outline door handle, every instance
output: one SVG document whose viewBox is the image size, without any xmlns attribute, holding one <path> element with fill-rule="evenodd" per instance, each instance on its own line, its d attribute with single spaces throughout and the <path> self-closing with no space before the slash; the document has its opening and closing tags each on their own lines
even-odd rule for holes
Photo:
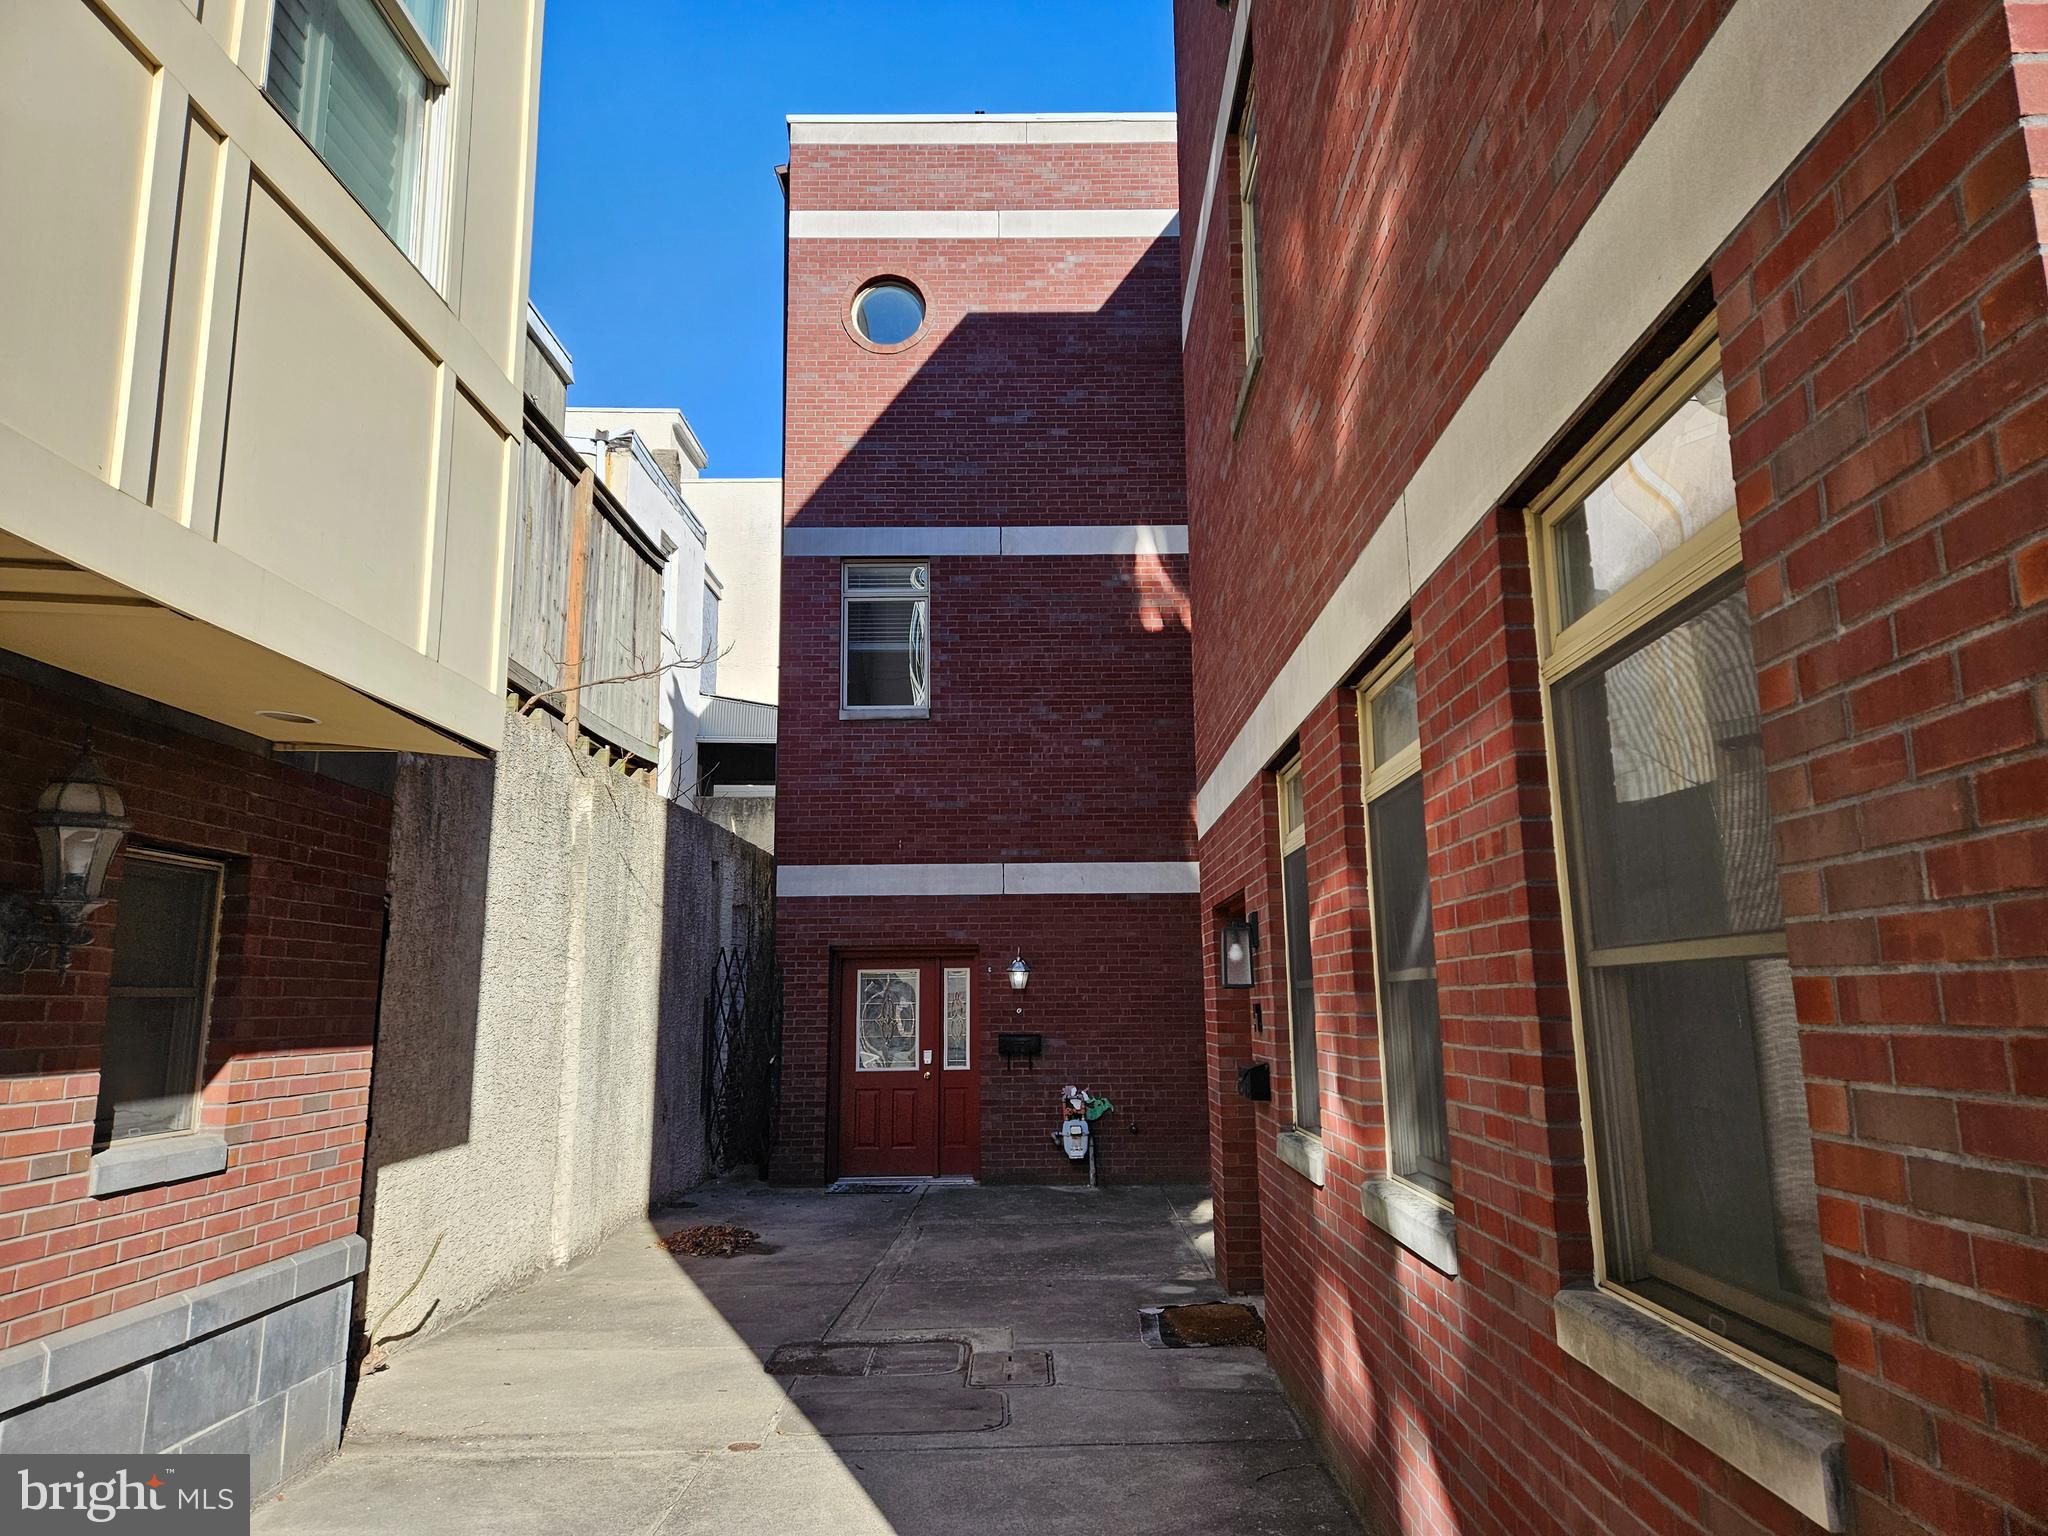
<svg viewBox="0 0 2048 1536">
<path fill-rule="evenodd" d="M 930 1080 L 932 1076 L 932 1072 L 929 1070 L 925 1070 L 923 1076 L 925 1080 Z"/>
</svg>

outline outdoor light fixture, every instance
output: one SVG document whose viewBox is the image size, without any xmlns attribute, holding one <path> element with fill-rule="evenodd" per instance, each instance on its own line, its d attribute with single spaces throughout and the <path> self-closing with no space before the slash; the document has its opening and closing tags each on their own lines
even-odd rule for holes
<svg viewBox="0 0 2048 1536">
<path fill-rule="evenodd" d="M 88 743 L 67 775 L 45 788 L 31 817 L 41 853 L 42 883 L 39 892 L 10 892 L 0 896 L 0 965 L 17 974 L 32 969 L 47 950 L 60 977 L 67 971 L 71 950 L 91 943 L 92 935 L 84 920 L 102 904 L 106 874 L 128 828 L 122 796 L 101 771 Z"/>
<path fill-rule="evenodd" d="M 1243 989 L 1254 986 L 1257 943 L 1257 924 L 1256 913 L 1247 918 L 1230 921 L 1222 926 L 1219 943 L 1220 985 L 1225 988 Z"/>
<path fill-rule="evenodd" d="M 1012 990 L 1021 991 L 1026 989 L 1030 976 L 1031 967 L 1019 954 L 1008 967 L 1008 976 Z"/>
</svg>

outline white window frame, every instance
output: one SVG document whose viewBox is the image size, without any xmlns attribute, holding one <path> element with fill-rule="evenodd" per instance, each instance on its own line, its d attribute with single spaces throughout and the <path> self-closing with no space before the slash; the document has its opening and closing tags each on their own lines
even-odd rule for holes
<svg viewBox="0 0 2048 1536">
<path fill-rule="evenodd" d="M 1243 316 L 1243 363 L 1247 371 L 1256 366 L 1263 353 L 1263 335 L 1259 265 L 1257 182 L 1259 149 L 1254 80 L 1248 69 L 1244 94 L 1233 130 L 1237 155 L 1236 190 L 1239 216 L 1240 288 Z"/>
<path fill-rule="evenodd" d="M 1235 163 L 1236 230 L 1239 255 L 1239 291 L 1243 336 L 1240 383 L 1230 425 L 1235 437 L 1244 420 L 1251 392 L 1263 359 L 1263 317 L 1260 280 L 1257 185 L 1259 150 L 1254 76 L 1249 55 L 1242 66 L 1243 88 L 1229 129 Z"/>
<path fill-rule="evenodd" d="M 930 559 L 906 558 L 891 559 L 848 559 L 841 562 L 839 667 L 840 683 L 839 702 L 841 719 L 921 719 L 930 716 L 933 694 L 933 597 L 932 565 Z M 854 603 L 866 601 L 899 601 L 912 600 L 922 603 L 922 678 L 923 702 L 906 705 L 853 705 L 848 698 L 850 626 L 850 609 Z M 867 589 L 855 594 L 849 588 L 849 574 L 854 568 L 901 566 L 923 571 L 923 586 Z"/>
<path fill-rule="evenodd" d="M 1742 569 L 1738 514 L 1724 513 L 1576 618 L 1566 622 L 1555 530 L 1658 426 L 1721 367 L 1716 321 L 1710 317 L 1599 431 L 1527 511 L 1536 591 L 1543 725 L 1551 806 L 1565 807 L 1567 791 L 1557 721 L 1556 690 L 1586 666 Z M 1576 925 L 1577 828 L 1561 814 L 1555 851 L 1584 1143 L 1595 1286 L 1825 1407 L 1839 1408 L 1839 1394 L 1789 1366 L 1665 1307 L 1610 1274 L 1607 1225 L 1617 1216 L 1604 1210 L 1598 1111 L 1584 997 L 1587 985 Z M 1787 950 L 1783 929 L 1769 934 L 1746 934 L 1641 946 L 1602 955 L 1636 960 L 1783 956 Z M 1770 1327 L 1748 1299 L 1727 1309 Z M 1832 1354 L 1815 1329 L 1803 1343 Z"/>
<path fill-rule="evenodd" d="M 945 1011 L 941 1021 L 941 1065 L 946 1070 L 968 1070 L 973 1064 L 972 970 L 968 967 L 946 967 L 943 973 L 943 1002 Z M 961 1059 L 957 1064 L 951 1060 L 950 1008 L 955 994 L 956 978 L 960 997 L 964 1001 L 966 1017 Z"/>
<path fill-rule="evenodd" d="M 227 869 L 222 860 L 174 852 L 153 847 L 131 845 L 124 853 L 125 866 L 146 862 L 204 871 L 211 877 L 212 892 L 205 919 L 203 972 L 196 990 L 184 988 L 140 988 L 109 985 L 104 995 L 108 1001 L 131 997 L 193 996 L 198 1006 L 187 1124 L 177 1129 L 126 1136 L 111 1136 L 102 1147 L 95 1136 L 96 1152 L 161 1142 L 200 1133 L 205 1066 L 210 1038 L 211 1011 L 217 974 Z M 102 1034 L 102 1063 L 104 1068 L 105 1038 Z M 114 932 L 118 937 L 118 912 Z"/>
<path fill-rule="evenodd" d="M 1372 703 L 1404 675 L 1413 673 L 1415 658 L 1413 641 L 1404 641 L 1360 682 L 1357 692 L 1367 853 L 1368 926 L 1373 962 L 1375 998 L 1375 1028 L 1380 1058 L 1387 1176 L 1442 1208 L 1451 1210 L 1451 1201 L 1444 1194 L 1397 1171 L 1394 1156 L 1394 1059 L 1389 1051 L 1385 1023 L 1387 1011 L 1386 983 L 1391 979 L 1382 971 L 1378 941 L 1379 892 L 1374 888 L 1373 802 L 1421 775 L 1420 736 L 1381 760 L 1372 730 Z M 1401 980 L 1427 979 L 1434 989 L 1438 980 L 1434 957 L 1425 979 L 1404 975 Z M 1448 1152 L 1443 1182 L 1451 1182 Z M 1448 1096 L 1446 1092 L 1445 1117 L 1448 1128 Z"/>
<path fill-rule="evenodd" d="M 454 77 L 450 65 L 421 31 L 404 0 L 372 0 L 376 8 L 427 83 L 409 244 L 399 241 L 365 209 L 373 225 L 406 255 L 437 290 L 445 292 L 450 249 L 450 234 Z M 277 20 L 273 10 L 264 38 L 263 98 L 290 124 L 346 193 L 350 190 L 268 89 Z M 445 45 L 452 57 L 465 20 L 465 0 L 448 0 Z"/>
</svg>

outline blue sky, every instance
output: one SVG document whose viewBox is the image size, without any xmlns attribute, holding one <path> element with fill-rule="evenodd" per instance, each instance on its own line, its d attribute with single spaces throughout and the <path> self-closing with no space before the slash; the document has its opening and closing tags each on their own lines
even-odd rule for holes
<svg viewBox="0 0 2048 1536">
<path fill-rule="evenodd" d="M 780 474 L 782 206 L 771 168 L 787 158 L 786 112 L 880 112 L 1168 110 L 1173 107 L 1170 0 L 552 0 L 546 10 L 532 297 L 575 358 L 572 405 L 680 406 L 697 430 L 715 475 Z"/>
</svg>

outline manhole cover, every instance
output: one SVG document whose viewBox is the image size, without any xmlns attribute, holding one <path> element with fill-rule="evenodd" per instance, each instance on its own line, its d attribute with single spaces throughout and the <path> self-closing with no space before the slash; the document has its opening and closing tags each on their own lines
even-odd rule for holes
<svg viewBox="0 0 2048 1536">
<path fill-rule="evenodd" d="M 1199 1347 L 1248 1347 L 1264 1349 L 1266 1331 L 1256 1310 L 1242 1303 L 1215 1303 L 1140 1308 L 1141 1338 L 1152 1347 L 1180 1348 Z"/>
<path fill-rule="evenodd" d="M 1009 1352 L 975 1352 L 969 1364 L 968 1383 L 972 1387 L 1049 1386 L 1052 1382 L 1052 1358 L 1047 1350 L 1026 1350 Z"/>
</svg>

